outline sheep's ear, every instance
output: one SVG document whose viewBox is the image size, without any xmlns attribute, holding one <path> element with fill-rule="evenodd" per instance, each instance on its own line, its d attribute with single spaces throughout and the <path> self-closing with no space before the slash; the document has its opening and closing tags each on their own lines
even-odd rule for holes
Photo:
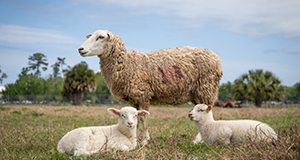
<svg viewBox="0 0 300 160">
<path fill-rule="evenodd" d="M 93 35 L 91 34 L 90 34 L 85 37 L 88 39 Z"/>
<path fill-rule="evenodd" d="M 208 105 L 207 109 L 207 113 L 208 112 L 212 110 L 212 105 Z"/>
<path fill-rule="evenodd" d="M 107 35 L 110 41 L 113 41 L 114 37 L 111 33 L 107 33 Z"/>
<path fill-rule="evenodd" d="M 146 113 L 146 115 L 150 115 L 150 113 L 148 111 L 144 110 L 139 110 L 138 112 L 138 116 L 144 116 Z"/>
<path fill-rule="evenodd" d="M 113 108 L 108 108 L 107 110 L 112 114 L 119 116 L 120 116 L 120 110 Z"/>
</svg>

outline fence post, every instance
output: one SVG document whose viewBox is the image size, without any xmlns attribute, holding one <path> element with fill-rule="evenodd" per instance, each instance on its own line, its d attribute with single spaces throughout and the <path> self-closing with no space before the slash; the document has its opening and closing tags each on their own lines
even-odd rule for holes
<svg viewBox="0 0 300 160">
<path fill-rule="evenodd" d="M 98 94 L 99 99 L 98 97 L 99 101 L 99 105 L 101 105 L 101 94 Z"/>
</svg>

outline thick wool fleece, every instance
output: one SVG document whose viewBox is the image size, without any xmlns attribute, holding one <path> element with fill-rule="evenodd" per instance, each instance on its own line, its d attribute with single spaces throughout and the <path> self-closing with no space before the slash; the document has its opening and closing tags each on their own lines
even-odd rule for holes
<svg viewBox="0 0 300 160">
<path fill-rule="evenodd" d="M 124 103 L 128 103 L 138 109 L 144 109 L 149 110 L 149 105 L 180 105 L 190 101 L 196 104 L 213 104 L 217 97 L 219 86 L 219 82 L 222 76 L 221 62 L 220 57 L 213 52 L 207 49 L 190 47 L 180 47 L 165 49 L 149 53 L 143 53 L 136 51 L 127 51 L 121 38 L 113 34 L 114 38 L 113 41 L 107 43 L 104 47 L 106 52 L 100 55 L 101 72 L 112 94 L 115 98 L 117 100 Z"/>
</svg>

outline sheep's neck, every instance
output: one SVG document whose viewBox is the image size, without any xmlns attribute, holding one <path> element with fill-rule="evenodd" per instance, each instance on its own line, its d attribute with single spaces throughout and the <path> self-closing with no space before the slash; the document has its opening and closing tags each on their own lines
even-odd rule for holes
<svg viewBox="0 0 300 160">
<path fill-rule="evenodd" d="M 214 118 L 213 120 L 213 115 L 211 114 L 209 115 L 200 121 L 196 122 L 196 126 L 197 126 L 199 131 L 201 134 L 205 133 L 207 129 L 211 128 L 211 127 L 215 122 Z"/>
<path fill-rule="evenodd" d="M 127 53 L 126 48 L 122 40 L 120 38 L 119 40 L 115 40 L 112 44 L 107 46 L 107 51 L 104 55 L 106 56 L 97 56 L 101 59 L 100 60 L 101 73 L 105 80 L 107 82 L 110 82 L 114 73 L 119 71 L 123 68 L 120 68 L 121 65 L 119 64 L 123 63 L 125 54 Z M 110 85 L 109 87 L 111 87 Z"/>
</svg>

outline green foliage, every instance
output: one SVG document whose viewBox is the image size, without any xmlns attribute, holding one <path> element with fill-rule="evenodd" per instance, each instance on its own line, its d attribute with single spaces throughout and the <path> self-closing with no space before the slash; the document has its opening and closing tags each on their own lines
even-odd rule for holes
<svg viewBox="0 0 300 160">
<path fill-rule="evenodd" d="M 2 73 L 1 66 L 0 64 L 0 84 L 2 84 L 3 80 L 4 79 L 8 77 L 6 73 Z"/>
<path fill-rule="evenodd" d="M 57 62 L 52 65 L 50 66 L 53 67 L 53 76 L 55 80 L 57 80 L 55 79 L 59 76 L 60 72 L 59 74 L 59 68 L 60 66 L 58 62 Z"/>
<path fill-rule="evenodd" d="M 28 65 L 29 63 L 29 69 L 34 70 L 36 70 L 34 74 L 34 75 L 39 76 L 41 75 L 40 66 L 42 70 L 45 71 L 47 70 L 48 63 L 46 63 L 47 59 L 47 58 L 44 54 L 40 53 L 36 53 L 34 54 L 28 58 L 29 62 Z M 45 67 L 42 67 L 43 66 Z"/>
<path fill-rule="evenodd" d="M 261 107 L 261 105 L 263 101 L 274 100 L 275 98 L 276 93 L 282 89 L 280 86 L 281 81 L 270 72 L 269 71 L 263 72 L 263 70 L 249 70 L 248 73 L 242 74 L 239 78 L 234 81 L 234 84 L 232 88 L 232 93 L 234 96 L 236 100 L 247 100 L 254 101 L 257 107 Z"/>
<path fill-rule="evenodd" d="M 221 101 L 225 102 L 226 101 L 233 101 L 234 99 L 231 93 L 231 90 L 232 86 L 231 82 L 227 82 L 227 83 L 222 84 L 219 89 L 219 93 L 218 100 Z"/>
<path fill-rule="evenodd" d="M 83 99 L 84 93 L 85 92 L 89 93 L 95 91 L 97 86 L 97 80 L 96 76 L 92 70 L 88 69 L 88 67 L 87 63 L 83 62 L 81 62 L 73 67 L 73 68 L 66 73 L 66 77 L 64 81 L 64 91 L 65 93 L 70 95 L 73 96 L 74 105 L 81 105 Z"/>
<path fill-rule="evenodd" d="M 300 79 L 299 82 L 294 85 L 296 91 L 299 92 L 300 92 Z"/>
<path fill-rule="evenodd" d="M 6 87 L 6 89 L 3 93 L 3 95 L 45 95 L 49 94 L 49 93 L 51 86 L 49 85 L 49 81 L 45 79 L 32 74 L 33 73 L 28 74 L 29 70 L 28 68 L 22 68 L 22 72 L 17 76 L 19 77 L 14 84 L 8 84 L 4 87 Z"/>
<path fill-rule="evenodd" d="M 102 77 L 101 73 L 96 73 L 97 81 L 97 88 L 95 92 L 95 94 L 110 94 L 110 92 L 105 82 L 103 77 Z"/>
</svg>

